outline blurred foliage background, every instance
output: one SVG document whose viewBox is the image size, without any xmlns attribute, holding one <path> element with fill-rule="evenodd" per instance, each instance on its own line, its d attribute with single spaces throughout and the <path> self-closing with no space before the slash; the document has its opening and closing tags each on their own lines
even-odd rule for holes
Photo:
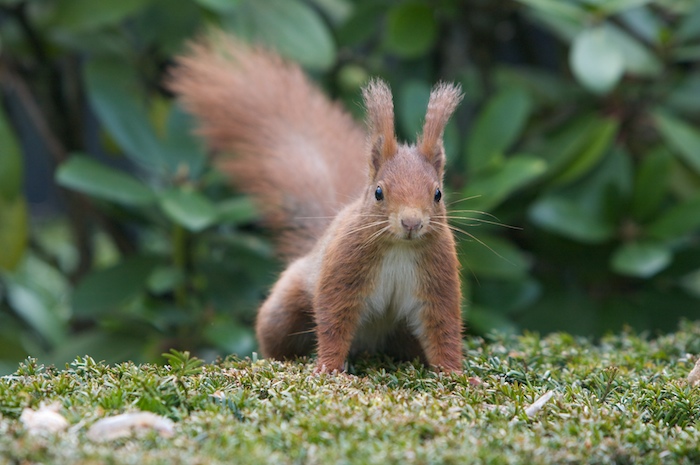
<svg viewBox="0 0 700 465">
<path fill-rule="evenodd" d="M 98 359 L 153 361 L 169 348 L 188 349 L 207 359 L 234 352 L 245 356 L 256 349 L 251 329 L 256 308 L 279 268 L 251 203 L 236 193 L 210 165 L 203 144 L 192 135 L 192 122 L 162 85 L 175 56 L 195 35 L 215 26 L 267 45 L 300 62 L 328 93 L 361 118 L 359 87 L 372 75 L 387 78 L 395 93 L 398 134 L 410 141 L 420 129 L 431 85 L 440 79 L 461 82 L 467 98 L 446 130 L 449 199 L 465 235 L 459 239 L 465 287 L 465 311 L 469 332 L 562 330 L 596 336 L 628 325 L 637 330 L 664 331 L 674 329 L 679 319 L 700 317 L 700 60 L 700 6 L 696 0 L 355 0 L 0 0 L 0 80 L 3 96 L 0 119 L 0 372 L 10 371 L 29 353 L 44 362 L 60 363 L 86 353 Z"/>
</svg>

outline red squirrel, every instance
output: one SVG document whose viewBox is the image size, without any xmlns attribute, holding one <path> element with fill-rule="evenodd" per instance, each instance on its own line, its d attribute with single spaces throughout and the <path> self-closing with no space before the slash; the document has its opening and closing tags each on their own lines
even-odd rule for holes
<svg viewBox="0 0 700 465">
<path fill-rule="evenodd" d="M 363 130 L 342 108 L 328 99 L 298 67 L 272 52 L 223 35 L 193 43 L 172 74 L 170 85 L 189 112 L 197 118 L 201 134 L 218 154 L 218 164 L 244 192 L 250 193 L 261 208 L 268 225 L 279 233 L 279 251 L 289 262 L 259 310 L 255 329 L 262 356 L 285 360 L 317 351 L 317 372 L 342 371 L 349 354 L 378 351 L 406 360 L 419 357 L 437 370 L 454 371 L 462 370 L 462 332 L 459 265 L 453 235 L 448 227 L 442 189 L 445 160 L 442 132 L 463 95 L 457 85 L 440 83 L 431 92 L 423 129 L 415 145 L 400 144 L 395 137 L 393 100 L 389 87 L 379 79 L 371 80 L 362 91 L 369 131 Z"/>
</svg>

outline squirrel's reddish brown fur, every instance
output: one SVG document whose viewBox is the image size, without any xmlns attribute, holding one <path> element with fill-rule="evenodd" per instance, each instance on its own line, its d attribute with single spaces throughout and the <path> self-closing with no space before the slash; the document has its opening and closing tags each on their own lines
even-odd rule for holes
<svg viewBox="0 0 700 465">
<path fill-rule="evenodd" d="M 458 86 L 439 83 L 431 93 L 423 130 L 416 145 L 399 144 L 395 138 L 393 102 L 389 88 L 380 80 L 372 80 L 363 90 L 369 130 L 365 132 L 338 106 L 327 99 L 306 77 L 300 68 L 263 49 L 245 45 L 233 38 L 221 35 L 193 44 L 188 54 L 180 58 L 169 85 L 198 119 L 201 133 L 218 155 L 219 166 L 258 201 L 269 225 L 280 233 L 279 250 L 290 262 L 259 310 L 256 331 L 262 355 L 282 359 L 318 352 L 317 371 L 342 371 L 349 353 L 381 351 L 407 360 L 418 356 L 435 368 L 451 371 L 460 370 L 462 358 L 459 272 L 454 240 L 449 229 L 441 191 L 445 158 L 442 138 L 445 125 L 462 97 Z"/>
</svg>

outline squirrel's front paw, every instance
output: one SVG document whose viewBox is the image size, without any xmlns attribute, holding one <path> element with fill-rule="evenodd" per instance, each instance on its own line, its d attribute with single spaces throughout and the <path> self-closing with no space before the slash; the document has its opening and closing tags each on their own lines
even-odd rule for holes
<svg viewBox="0 0 700 465">
<path fill-rule="evenodd" d="M 344 368 L 343 364 L 337 365 L 339 364 L 333 364 L 323 363 L 319 361 L 317 363 L 313 373 L 315 375 L 324 374 L 340 374 L 344 372 Z"/>
</svg>

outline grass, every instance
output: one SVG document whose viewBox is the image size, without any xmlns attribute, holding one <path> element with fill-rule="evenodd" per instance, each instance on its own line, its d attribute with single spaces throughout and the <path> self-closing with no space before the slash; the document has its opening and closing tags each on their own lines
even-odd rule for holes
<svg viewBox="0 0 700 465">
<path fill-rule="evenodd" d="M 0 378 L 0 463 L 54 463 L 77 464 L 118 463 L 148 464 L 153 463 L 502 463 L 555 464 L 568 463 L 700 463 L 700 434 L 696 426 L 700 411 L 700 388 L 689 387 L 685 381 L 700 350 L 700 324 L 684 323 L 677 333 L 650 339 L 629 332 L 605 338 L 597 344 L 562 333 L 542 338 L 532 333 L 517 337 L 471 338 L 464 343 L 467 355 L 465 375 L 436 374 L 417 364 L 394 365 L 386 360 L 357 360 L 351 376 L 313 376 L 310 360 L 286 363 L 229 359 L 208 366 L 177 352 L 170 355 L 167 366 L 123 364 L 109 366 L 85 356 L 61 370 L 27 361 L 13 375 Z M 153 432 L 106 442 L 93 442 L 85 433 L 101 417 L 138 410 L 155 412 L 175 421 L 174 435 L 166 438 Z M 65 432 L 31 435 L 19 420 L 22 409 L 55 402 L 70 425 Z M 555 395 L 532 417 L 525 410 L 548 390 Z M 483 384 L 473 387 L 469 377 L 479 377 Z"/>
</svg>

